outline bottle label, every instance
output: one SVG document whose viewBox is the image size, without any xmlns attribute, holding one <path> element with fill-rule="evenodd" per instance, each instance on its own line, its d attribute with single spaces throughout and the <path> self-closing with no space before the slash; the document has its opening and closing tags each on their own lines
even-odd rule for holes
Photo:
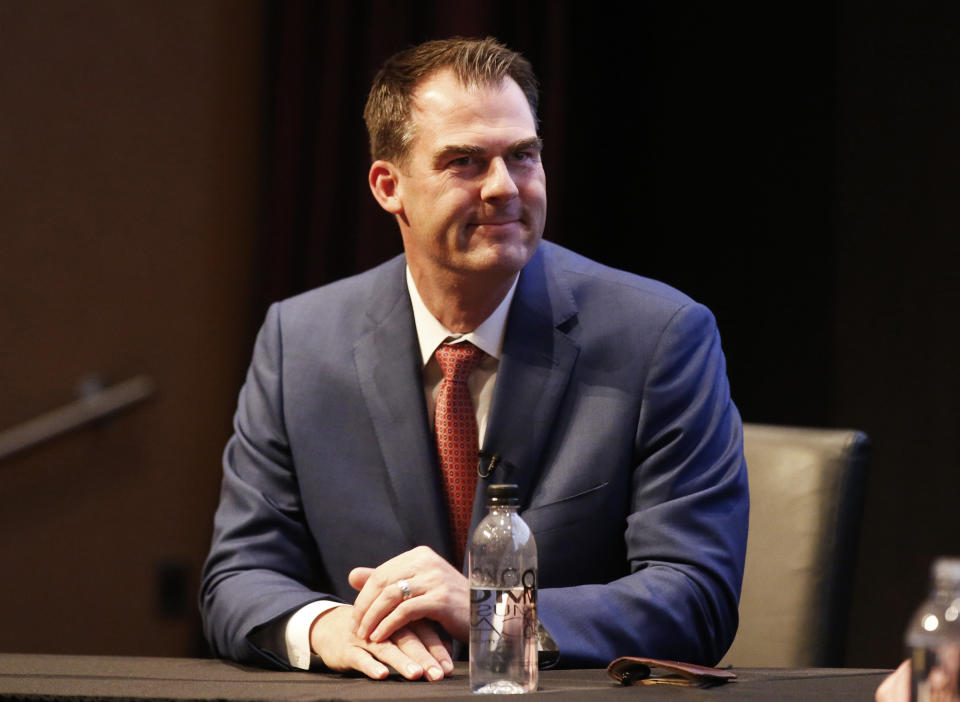
<svg viewBox="0 0 960 702">
<path fill-rule="evenodd" d="M 505 589 L 501 588 L 471 588 L 471 626 L 475 629 L 484 632 L 491 639 L 510 636 L 536 636 L 535 591 L 522 588 Z"/>
<path fill-rule="evenodd" d="M 471 586 L 477 588 L 508 589 L 522 589 L 529 600 L 535 603 L 536 599 L 536 587 L 537 575 L 535 567 L 521 571 L 513 567 L 508 567 L 497 570 L 483 568 L 472 564 L 471 577 Z"/>
<path fill-rule="evenodd" d="M 508 636 L 536 636 L 536 570 L 528 569 L 520 575 L 516 569 L 507 568 L 497 575 L 488 574 L 479 581 L 484 585 L 471 587 L 471 625 L 474 630 L 485 632 L 491 639 Z M 483 587 L 491 583 L 495 587 Z M 475 573 L 474 583 L 478 580 Z"/>
</svg>

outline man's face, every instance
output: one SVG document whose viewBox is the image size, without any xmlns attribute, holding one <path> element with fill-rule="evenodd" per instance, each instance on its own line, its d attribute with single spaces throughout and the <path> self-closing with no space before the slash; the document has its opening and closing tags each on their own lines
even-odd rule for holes
<svg viewBox="0 0 960 702">
<path fill-rule="evenodd" d="M 512 275 L 521 269 L 534 253 L 543 232 L 546 212 L 545 176 L 540 157 L 541 146 L 528 102 L 516 82 L 507 77 L 499 86 L 463 87 L 451 71 L 443 70 L 426 79 L 416 90 L 413 110 L 414 138 L 405 163 L 396 172 L 397 215 L 409 264 L 415 275 L 483 274 Z"/>
</svg>

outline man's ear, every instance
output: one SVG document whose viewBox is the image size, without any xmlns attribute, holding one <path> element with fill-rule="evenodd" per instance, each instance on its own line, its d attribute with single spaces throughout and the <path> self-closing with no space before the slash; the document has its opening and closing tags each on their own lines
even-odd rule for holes
<svg viewBox="0 0 960 702">
<path fill-rule="evenodd" d="M 403 208 L 400 190 L 399 169 L 391 162 L 383 160 L 377 160 L 371 165 L 368 177 L 368 181 L 373 195 L 382 208 L 394 215 L 402 214 Z"/>
</svg>

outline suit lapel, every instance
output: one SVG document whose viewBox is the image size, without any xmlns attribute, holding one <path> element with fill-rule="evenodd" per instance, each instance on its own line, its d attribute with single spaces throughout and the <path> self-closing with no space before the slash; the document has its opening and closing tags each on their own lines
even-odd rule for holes
<svg viewBox="0 0 960 702">
<path fill-rule="evenodd" d="M 373 327 L 355 346 L 354 355 L 360 386 L 384 461 L 385 475 L 393 500 L 393 507 L 411 545 L 427 545 L 445 557 L 452 557 L 448 522 L 442 495 L 435 455 L 424 404 L 420 356 L 413 317 L 404 277 L 404 259 L 400 258 L 395 266 L 377 283 L 367 312 Z"/>
<path fill-rule="evenodd" d="M 485 513 L 484 500 L 486 485 L 495 482 L 516 483 L 519 487 L 521 509 L 526 503 L 541 466 L 542 457 L 579 351 L 579 346 L 559 328 L 576 316 L 576 305 L 570 290 L 552 267 L 549 244 L 541 244 L 536 254 L 523 270 L 509 315 L 500 365 L 484 443 L 484 456 L 499 455 L 501 459 L 488 479 L 479 481 L 473 512 L 474 527 Z"/>
</svg>

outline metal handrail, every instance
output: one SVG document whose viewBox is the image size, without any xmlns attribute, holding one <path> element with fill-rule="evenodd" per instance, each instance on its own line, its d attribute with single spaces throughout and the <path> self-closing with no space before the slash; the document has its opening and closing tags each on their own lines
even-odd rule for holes
<svg viewBox="0 0 960 702">
<path fill-rule="evenodd" d="M 150 376 L 140 375 L 110 387 L 93 391 L 73 402 L 0 432 L 0 461 L 28 449 L 143 402 L 155 394 L 155 383 Z"/>
</svg>

